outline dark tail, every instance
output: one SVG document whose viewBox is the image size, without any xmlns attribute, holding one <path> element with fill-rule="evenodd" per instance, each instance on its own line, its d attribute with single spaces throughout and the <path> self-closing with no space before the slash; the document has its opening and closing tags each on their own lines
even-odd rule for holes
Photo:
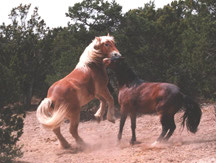
<svg viewBox="0 0 216 163">
<path fill-rule="evenodd" d="M 188 130 L 193 133 L 196 133 L 198 125 L 199 125 L 202 113 L 200 108 L 199 104 L 192 100 L 192 99 L 185 95 L 183 95 L 184 101 L 184 105 L 186 109 L 184 114 L 182 118 L 183 118 L 182 126 L 184 127 L 185 123 L 186 120 L 186 125 Z"/>
</svg>

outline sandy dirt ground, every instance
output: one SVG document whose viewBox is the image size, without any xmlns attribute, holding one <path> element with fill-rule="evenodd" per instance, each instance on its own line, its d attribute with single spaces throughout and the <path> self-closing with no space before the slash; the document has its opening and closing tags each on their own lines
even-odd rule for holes
<svg viewBox="0 0 216 163">
<path fill-rule="evenodd" d="M 137 118 L 137 129 L 136 127 L 137 140 L 142 143 L 131 146 L 129 143 L 131 137 L 130 121 L 129 116 L 126 121 L 121 142 L 117 142 L 117 135 L 119 127 L 119 118 L 114 125 L 106 120 L 98 124 L 96 121 L 81 122 L 79 125 L 79 133 L 80 135 L 88 145 L 85 149 L 78 146 L 68 131 L 69 131 L 69 123 L 62 123 L 61 131 L 72 147 L 65 150 L 59 149 L 57 140 L 52 131 L 46 130 L 41 127 L 36 118 L 35 111 L 28 112 L 25 121 L 24 132 L 18 144 L 24 144 L 23 150 L 24 154 L 23 158 L 16 159 L 15 163 L 140 163 L 144 163 L 153 162 L 157 163 L 162 162 L 166 163 L 169 162 L 199 163 L 208 162 L 216 162 L 216 120 L 214 108 L 214 105 L 205 105 L 201 107 L 203 113 L 198 132 L 195 134 L 190 133 L 185 127 L 182 132 L 181 121 L 182 112 L 177 113 L 175 117 L 176 125 L 177 127 L 173 135 L 167 143 L 159 144 L 152 148 L 152 144 L 157 138 L 161 131 L 161 127 L 158 116 L 154 115 L 144 115 Z"/>
</svg>

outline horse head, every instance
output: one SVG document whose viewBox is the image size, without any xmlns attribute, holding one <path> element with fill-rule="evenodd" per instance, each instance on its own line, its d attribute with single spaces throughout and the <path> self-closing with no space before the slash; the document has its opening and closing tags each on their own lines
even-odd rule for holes
<svg viewBox="0 0 216 163">
<path fill-rule="evenodd" d="M 103 59 L 106 58 L 119 57 L 122 55 L 118 52 L 120 51 L 116 48 L 114 38 L 111 36 L 108 35 L 106 36 L 95 37 L 95 38 L 85 50 L 81 56 L 79 62 L 76 67 L 80 67 L 82 68 L 93 63 L 96 64 L 103 64 Z"/>
<path fill-rule="evenodd" d="M 105 58 L 118 57 L 122 55 L 120 54 L 118 49 L 116 48 L 114 38 L 108 34 L 107 36 L 95 37 L 95 38 L 92 43 L 94 49 L 97 54 L 101 54 L 102 55 L 101 57 Z"/>
</svg>

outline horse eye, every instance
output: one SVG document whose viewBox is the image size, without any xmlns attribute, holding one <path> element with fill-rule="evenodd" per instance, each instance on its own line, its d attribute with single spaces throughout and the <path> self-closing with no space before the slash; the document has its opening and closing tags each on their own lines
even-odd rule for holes
<svg viewBox="0 0 216 163">
<path fill-rule="evenodd" d="M 106 43 L 105 46 L 108 47 L 110 45 Z"/>
</svg>

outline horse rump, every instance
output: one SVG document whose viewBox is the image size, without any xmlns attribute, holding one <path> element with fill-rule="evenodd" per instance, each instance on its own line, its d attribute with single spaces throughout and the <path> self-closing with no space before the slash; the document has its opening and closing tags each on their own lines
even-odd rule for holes
<svg viewBox="0 0 216 163">
<path fill-rule="evenodd" d="M 182 124 L 183 128 L 185 126 L 185 122 L 186 120 L 186 124 L 187 128 L 190 132 L 195 133 L 197 132 L 198 125 L 199 125 L 202 113 L 200 107 L 198 103 L 197 103 L 189 97 L 185 95 L 184 96 L 184 105 L 186 109 L 184 115 L 182 117 L 183 119 Z"/>
</svg>

